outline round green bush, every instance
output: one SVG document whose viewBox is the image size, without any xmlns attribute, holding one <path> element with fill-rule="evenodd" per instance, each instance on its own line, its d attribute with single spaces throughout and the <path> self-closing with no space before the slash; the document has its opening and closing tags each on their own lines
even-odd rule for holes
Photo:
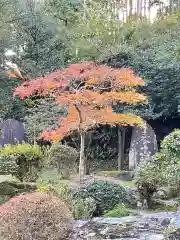
<svg viewBox="0 0 180 240">
<path fill-rule="evenodd" d="M 3 174 L 11 174 L 15 176 L 21 181 L 25 180 L 30 181 L 34 181 L 36 180 L 38 176 L 38 172 L 41 167 L 41 163 L 43 159 L 43 155 L 41 151 L 41 148 L 37 145 L 32 145 L 25 143 L 24 144 L 12 145 L 5 145 L 0 151 L 0 173 Z"/>
<path fill-rule="evenodd" d="M 74 197 L 83 198 L 89 198 L 89 197 L 94 199 L 96 203 L 96 209 L 94 213 L 94 216 L 98 216 L 103 214 L 105 212 L 114 208 L 117 204 L 125 202 L 127 203 L 127 194 L 125 190 L 122 186 L 109 181 L 102 180 L 98 180 L 91 183 L 85 187 L 81 188 L 78 192 L 75 193 Z"/>
</svg>

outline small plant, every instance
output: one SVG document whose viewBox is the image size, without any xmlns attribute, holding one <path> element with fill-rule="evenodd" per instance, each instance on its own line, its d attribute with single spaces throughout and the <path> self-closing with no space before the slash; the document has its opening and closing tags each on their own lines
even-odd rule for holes
<svg viewBox="0 0 180 240">
<path fill-rule="evenodd" d="M 72 226 L 72 215 L 66 204 L 56 197 L 52 195 L 45 193 L 41 193 L 37 192 L 18 196 L 13 198 L 6 203 L 0 206 L 0 238 L 7 240 L 30 239 L 37 240 L 41 239 L 54 240 L 62 240 L 66 239 L 66 237 Z"/>
<path fill-rule="evenodd" d="M 41 166 L 41 162 L 43 158 L 43 155 L 39 146 L 37 145 L 23 144 L 19 144 L 17 145 L 5 145 L 0 151 L 0 172 L 4 174 L 11 174 L 15 176 L 21 181 L 25 180 L 30 181 L 35 181 L 38 177 L 37 173 L 39 169 Z"/>
<path fill-rule="evenodd" d="M 53 190 L 53 186 L 50 184 L 42 183 L 37 185 L 37 191 L 39 192 L 43 192 L 41 193 L 46 192 L 51 192 Z"/>
<path fill-rule="evenodd" d="M 109 181 L 99 180 L 89 184 L 88 186 L 80 189 L 79 192 L 75 193 L 75 197 L 80 198 L 88 198 L 90 197 L 94 199 L 96 203 L 96 210 L 94 214 L 98 216 L 103 214 L 105 212 L 112 209 L 118 204 L 127 201 L 127 195 L 125 190 L 122 186 Z"/>
<path fill-rule="evenodd" d="M 128 207 L 124 204 L 117 204 L 119 205 L 115 206 L 115 208 L 107 212 L 104 216 L 107 217 L 122 217 L 129 216 L 130 212 Z"/>
<path fill-rule="evenodd" d="M 71 203 L 71 210 L 74 217 L 74 219 L 79 219 L 83 220 L 90 219 L 93 215 L 93 214 L 96 209 L 96 204 L 94 199 L 92 198 L 87 198 L 85 199 L 73 199 Z"/>
<path fill-rule="evenodd" d="M 172 240 L 179 239 L 174 236 L 172 236 L 179 228 L 175 223 L 171 223 L 171 224 L 167 226 L 164 230 L 165 239 L 168 240 Z"/>
</svg>

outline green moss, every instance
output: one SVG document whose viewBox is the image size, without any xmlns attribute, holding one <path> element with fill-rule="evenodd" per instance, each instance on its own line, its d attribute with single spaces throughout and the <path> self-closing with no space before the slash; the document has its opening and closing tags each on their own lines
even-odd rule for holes
<svg viewBox="0 0 180 240">
<path fill-rule="evenodd" d="M 100 175 L 107 175 L 108 177 L 112 177 L 117 176 L 115 175 L 122 173 L 119 171 L 101 171 L 97 174 Z"/>
<path fill-rule="evenodd" d="M 9 196 L 1 196 L 0 194 L 0 205 L 3 204 L 9 200 Z"/>
<path fill-rule="evenodd" d="M 109 211 L 103 216 L 108 217 L 122 217 L 129 216 L 130 214 L 130 209 L 128 208 L 123 204 L 118 204 L 115 208 L 110 211 Z"/>
</svg>

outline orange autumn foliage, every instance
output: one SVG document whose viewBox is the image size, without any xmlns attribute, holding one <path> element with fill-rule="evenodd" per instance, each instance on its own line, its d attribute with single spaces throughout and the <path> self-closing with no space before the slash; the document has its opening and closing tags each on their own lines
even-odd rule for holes
<svg viewBox="0 0 180 240">
<path fill-rule="evenodd" d="M 41 137 L 45 139 L 57 141 L 72 133 L 74 131 L 85 131 L 99 125 L 106 124 L 114 125 L 117 124 L 124 126 L 142 125 L 144 121 L 139 117 L 132 114 L 117 114 L 112 111 L 112 106 L 119 102 L 132 105 L 140 102 L 145 103 L 147 102 L 146 96 L 137 92 L 135 87 L 139 85 L 144 85 L 144 81 L 139 77 L 134 74 L 132 70 L 128 68 L 114 69 L 106 66 L 98 65 L 93 62 L 82 62 L 84 63 L 73 64 L 66 68 L 46 75 L 45 77 L 41 77 L 28 81 L 24 82 L 14 91 L 14 95 L 18 95 L 21 99 L 34 95 L 34 94 L 42 96 L 50 95 L 54 97 L 58 103 L 65 104 L 68 108 L 68 115 L 65 117 L 60 119 L 59 128 L 55 130 L 46 130 L 42 133 Z"/>
</svg>

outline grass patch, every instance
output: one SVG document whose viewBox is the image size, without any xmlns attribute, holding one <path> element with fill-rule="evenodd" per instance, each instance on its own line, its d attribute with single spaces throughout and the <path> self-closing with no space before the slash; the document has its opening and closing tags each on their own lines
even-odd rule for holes
<svg viewBox="0 0 180 240">
<path fill-rule="evenodd" d="M 108 177 L 115 177 L 116 175 L 122 173 L 119 171 L 101 171 L 96 174 L 100 176 L 105 176 L 106 175 Z"/>
<path fill-rule="evenodd" d="M 0 182 L 9 181 L 14 181 L 19 182 L 19 180 L 15 177 L 14 177 L 11 175 L 0 175 Z"/>
<path fill-rule="evenodd" d="M 122 217 L 129 216 L 131 212 L 129 208 L 123 204 L 118 204 L 115 208 L 107 212 L 104 216 L 107 217 Z"/>
<path fill-rule="evenodd" d="M 130 181 L 126 181 L 120 180 L 120 184 L 121 184 L 125 186 L 131 187 L 135 187 L 135 180 Z"/>
</svg>

